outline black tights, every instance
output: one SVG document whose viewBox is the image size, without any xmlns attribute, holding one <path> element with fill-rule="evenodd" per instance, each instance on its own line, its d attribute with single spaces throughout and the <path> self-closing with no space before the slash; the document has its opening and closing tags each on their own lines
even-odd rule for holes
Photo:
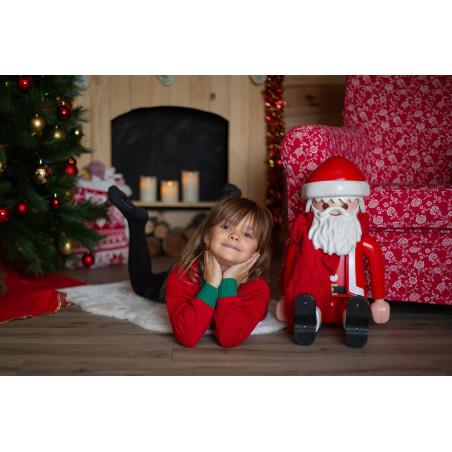
<svg viewBox="0 0 452 452">
<path fill-rule="evenodd" d="M 115 186 L 109 187 L 108 197 L 109 201 L 118 208 L 128 221 L 129 229 L 129 248 L 128 267 L 130 282 L 135 293 L 151 300 L 164 302 L 161 292 L 169 272 L 154 273 L 152 270 L 152 263 L 148 248 L 145 232 L 145 227 L 148 217 L 147 210 L 134 206 L 128 199 L 126 195 Z"/>
<path fill-rule="evenodd" d="M 137 294 L 151 300 L 165 302 L 161 294 L 163 285 L 168 275 L 169 271 L 165 271 L 160 273 L 154 273 L 152 270 L 152 264 L 151 257 L 148 250 L 144 224 L 132 221 L 128 221 L 130 234 L 129 241 L 129 249 L 128 266 L 129 276 L 133 290 Z"/>
</svg>

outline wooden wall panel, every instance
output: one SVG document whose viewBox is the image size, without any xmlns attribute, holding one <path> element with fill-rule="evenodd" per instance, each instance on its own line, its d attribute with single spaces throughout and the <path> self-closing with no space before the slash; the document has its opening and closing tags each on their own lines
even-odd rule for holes
<svg viewBox="0 0 452 452">
<path fill-rule="evenodd" d="M 192 108 L 201 109 L 199 110 L 209 111 L 210 95 L 210 77 L 206 76 L 190 76 L 190 83 L 189 87 L 190 91 L 190 104 Z"/>
<path fill-rule="evenodd" d="M 217 114 L 225 118 L 230 118 L 230 90 L 231 76 L 215 76 L 210 78 L 210 86 L 211 90 L 209 100 L 209 111 Z"/>
<path fill-rule="evenodd" d="M 131 110 L 132 109 L 131 82 L 131 77 L 127 76 L 116 76 L 110 78 L 110 85 L 111 95 L 109 96 L 110 106 L 109 115 L 111 119 L 116 117 Z M 132 108 L 137 108 L 134 104 Z"/>
<path fill-rule="evenodd" d="M 248 186 L 250 182 L 248 178 L 249 152 L 248 147 L 250 130 L 249 129 L 249 114 L 248 110 L 249 94 L 248 86 L 252 83 L 245 77 L 241 76 L 231 77 L 230 114 L 230 122 L 229 147 L 230 151 L 229 158 L 229 178 L 230 182 L 239 186 L 243 192 L 244 196 L 248 196 Z"/>
<path fill-rule="evenodd" d="M 263 88 L 254 86 L 247 76 L 174 76 L 174 83 L 168 87 L 163 86 L 157 78 L 150 76 L 91 76 L 88 88 L 80 101 L 90 112 L 90 122 L 85 125 L 85 145 L 93 149 L 94 153 L 80 162 L 81 166 L 93 159 L 99 159 L 107 165 L 111 165 L 111 137 L 110 122 L 113 118 L 134 108 L 167 105 L 190 107 L 212 112 L 220 115 L 229 121 L 229 180 L 239 185 L 244 195 L 263 203 L 266 183 L 262 183 L 265 174 L 265 167 L 259 164 L 255 165 L 254 160 L 261 162 L 265 160 L 265 147 L 258 143 L 265 139 L 265 126 L 263 110 L 263 100 L 260 92 Z"/>
<path fill-rule="evenodd" d="M 169 87 L 162 86 L 159 80 L 155 77 L 150 76 L 151 82 L 152 91 L 151 104 L 147 106 L 166 106 L 171 105 L 171 88 Z"/>
<path fill-rule="evenodd" d="M 286 132 L 296 125 L 307 124 L 311 124 L 342 125 L 342 112 L 345 89 L 345 76 L 286 76 L 284 83 L 284 95 L 286 102 L 285 114 Z"/>
<path fill-rule="evenodd" d="M 110 120 L 113 118 L 110 113 L 110 98 L 113 94 L 111 90 L 111 78 L 104 76 L 94 76 L 90 78 L 89 89 L 90 93 L 91 129 L 91 135 L 92 139 L 90 147 L 93 149 L 92 159 L 97 159 L 103 162 L 107 165 L 111 165 L 111 131 Z"/>
<path fill-rule="evenodd" d="M 152 102 L 152 82 L 151 77 L 147 76 L 134 76 L 130 77 L 131 81 L 130 86 L 130 102 L 133 108 L 143 108 L 149 106 Z"/>
<path fill-rule="evenodd" d="M 176 76 L 173 85 L 166 88 L 170 90 L 171 100 L 171 106 L 191 107 L 190 100 L 190 76 Z M 158 88 L 162 90 L 162 87 Z"/>
<path fill-rule="evenodd" d="M 255 134 L 254 130 L 260 130 L 262 119 L 265 115 L 263 97 L 264 86 L 260 86 L 252 85 L 249 90 L 249 122 L 248 149 L 249 158 L 248 173 L 248 179 L 250 182 L 248 185 L 248 196 L 260 204 L 264 206 L 266 183 L 266 157 L 267 153 L 266 149 L 265 128 L 263 133 Z"/>
<path fill-rule="evenodd" d="M 93 159 L 101 160 L 107 165 L 111 165 L 111 130 L 110 121 L 116 116 L 135 108 L 165 105 L 171 105 L 197 108 L 218 114 L 229 120 L 229 180 L 241 187 L 243 194 L 258 202 L 263 203 L 266 187 L 266 168 L 265 127 L 262 91 L 264 87 L 254 85 L 247 76 L 174 76 L 174 83 L 168 87 L 163 86 L 155 76 L 90 76 L 88 87 L 78 101 L 88 109 L 90 120 L 84 127 L 84 145 L 94 150 L 93 154 L 81 158 L 79 164 L 83 166 Z M 345 83 L 345 76 L 286 76 L 284 85 L 285 89 L 286 110 L 285 119 L 287 130 L 296 125 L 318 123 L 334 125 L 340 125 Z"/>
</svg>

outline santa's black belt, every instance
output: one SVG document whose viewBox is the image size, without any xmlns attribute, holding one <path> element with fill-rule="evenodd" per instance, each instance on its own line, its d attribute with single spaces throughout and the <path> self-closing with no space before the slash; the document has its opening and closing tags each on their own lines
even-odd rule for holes
<svg viewBox="0 0 452 452">
<path fill-rule="evenodd" d="M 346 286 L 340 286 L 332 284 L 331 286 L 331 290 L 332 294 L 336 295 L 341 294 L 346 294 Z"/>
</svg>

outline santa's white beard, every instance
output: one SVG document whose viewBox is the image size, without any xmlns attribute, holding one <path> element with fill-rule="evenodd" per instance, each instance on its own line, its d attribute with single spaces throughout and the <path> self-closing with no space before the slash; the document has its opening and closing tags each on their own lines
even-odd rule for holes
<svg viewBox="0 0 452 452">
<path fill-rule="evenodd" d="M 315 249 L 320 249 L 330 255 L 335 254 L 340 256 L 349 254 L 360 240 L 362 235 L 362 230 L 357 216 L 358 208 L 353 212 L 348 212 L 341 207 L 330 207 L 322 212 L 312 207 L 314 218 L 308 234 L 309 239 L 311 239 Z M 342 214 L 335 216 L 330 214 L 333 210 L 338 211 Z"/>
</svg>

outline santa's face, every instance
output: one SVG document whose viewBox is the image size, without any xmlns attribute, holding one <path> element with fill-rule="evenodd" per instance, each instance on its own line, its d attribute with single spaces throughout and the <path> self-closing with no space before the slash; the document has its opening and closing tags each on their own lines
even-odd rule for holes
<svg viewBox="0 0 452 452">
<path fill-rule="evenodd" d="M 320 249 L 330 255 L 335 254 L 340 256 L 349 254 L 355 248 L 356 243 L 360 241 L 362 233 L 361 226 L 357 217 L 359 204 L 358 200 L 348 201 L 344 201 L 336 199 L 313 201 L 312 206 L 314 217 L 308 236 L 312 241 L 315 249 Z"/>
</svg>

